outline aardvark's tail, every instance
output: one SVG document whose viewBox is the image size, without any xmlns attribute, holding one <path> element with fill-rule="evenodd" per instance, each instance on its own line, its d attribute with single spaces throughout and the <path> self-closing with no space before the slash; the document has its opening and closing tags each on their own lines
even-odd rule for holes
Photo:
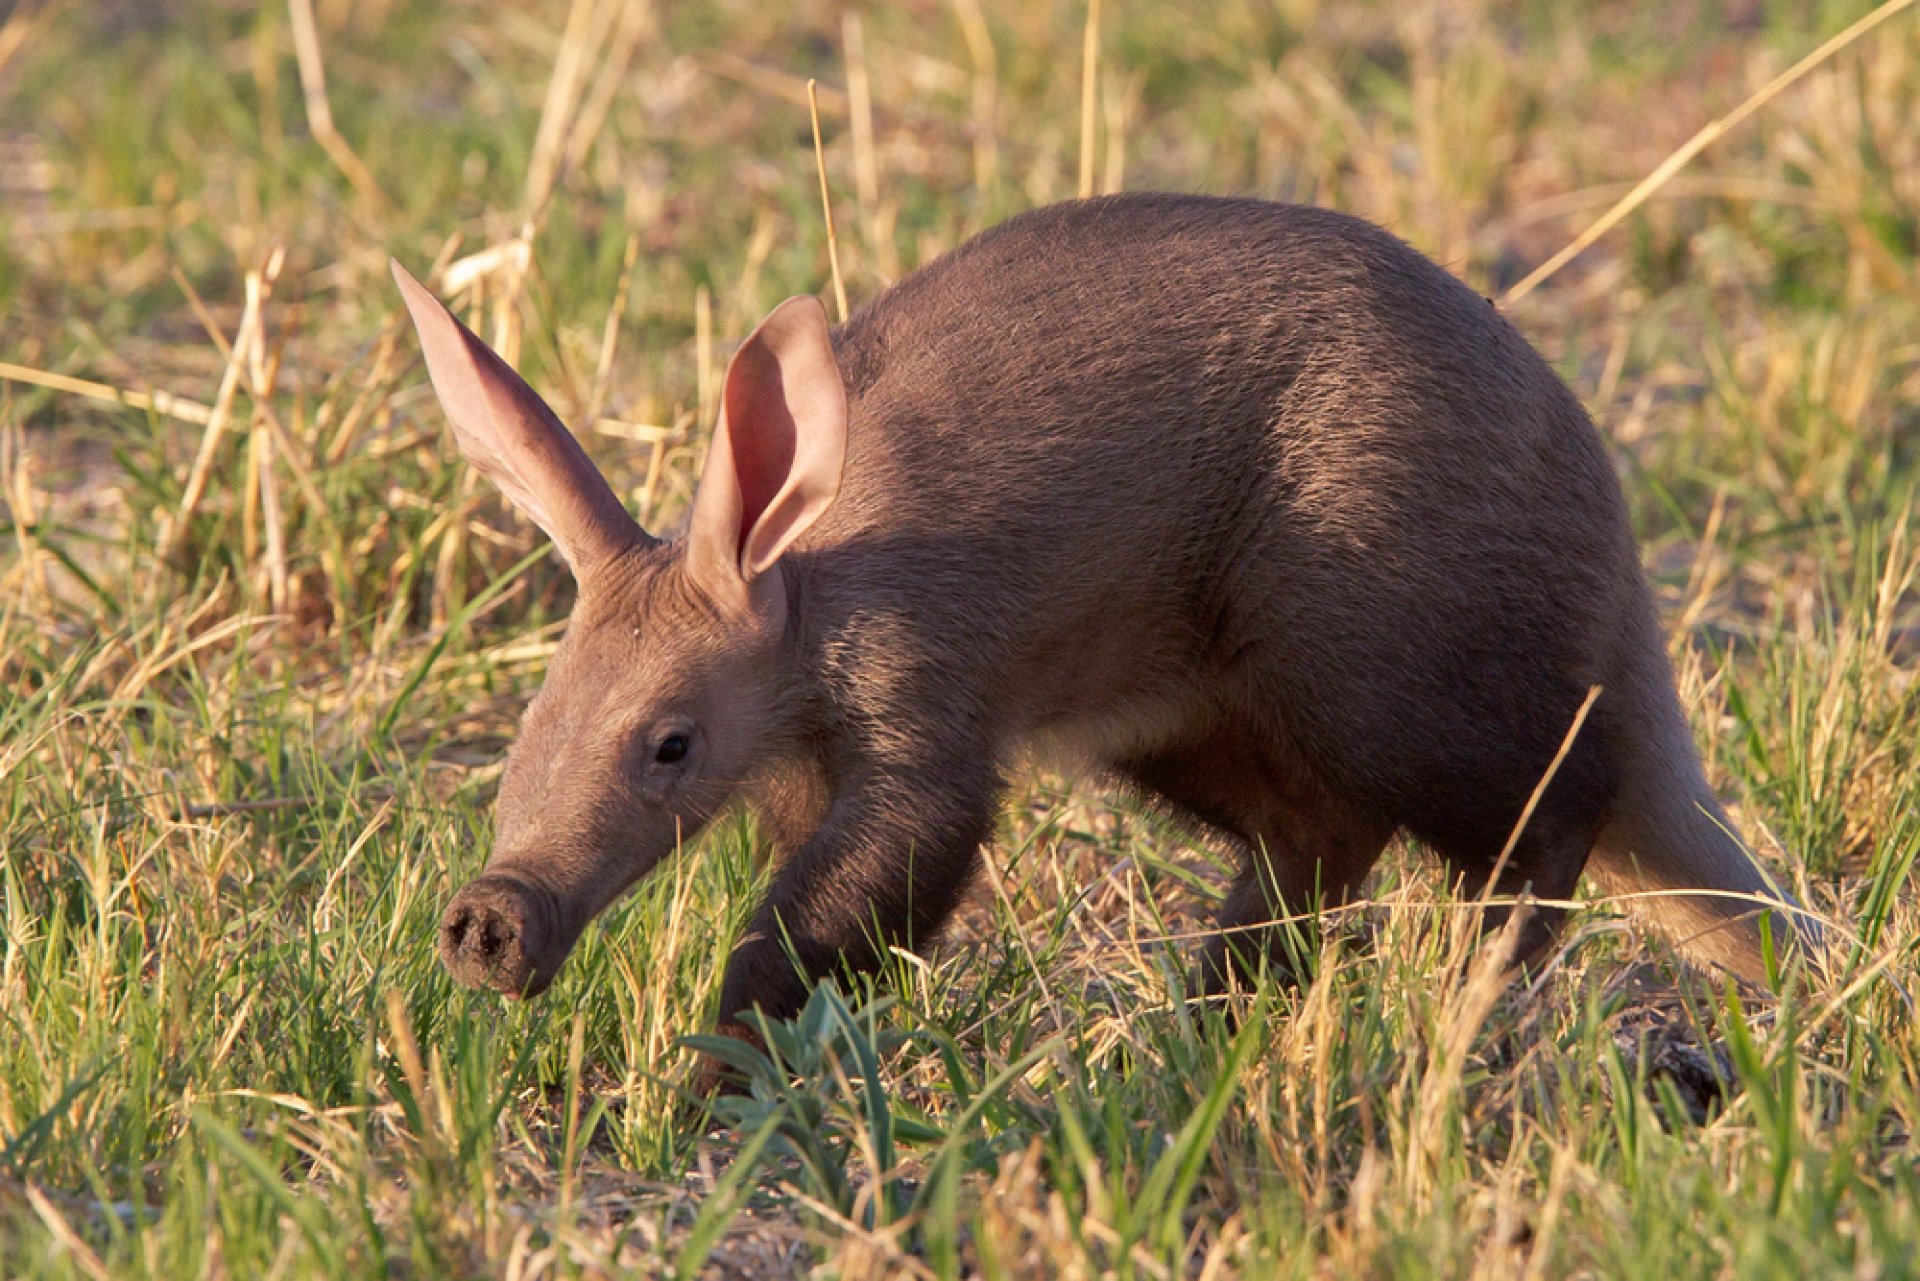
<svg viewBox="0 0 1920 1281">
<path fill-rule="evenodd" d="M 1629 905 L 1693 959 L 1725 968 L 1746 981 L 1765 983 L 1761 928 L 1764 919 L 1779 952 L 1796 944 L 1817 950 L 1821 931 L 1796 900 L 1753 860 L 1707 784 L 1658 641 L 1631 646 L 1615 688 L 1621 784 L 1611 819 L 1599 835 L 1588 871 L 1604 894 L 1656 894 L 1628 899 Z M 1768 911 L 1766 902 L 1778 903 L 1785 911 Z M 1698 894 L 1673 893 L 1687 890 L 1711 891 Z"/>
</svg>

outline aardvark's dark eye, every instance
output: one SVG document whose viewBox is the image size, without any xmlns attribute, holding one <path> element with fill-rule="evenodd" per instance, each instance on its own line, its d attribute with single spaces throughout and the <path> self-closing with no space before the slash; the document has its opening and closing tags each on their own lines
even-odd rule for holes
<svg viewBox="0 0 1920 1281">
<path fill-rule="evenodd" d="M 690 745 L 688 737 L 684 734 L 675 733 L 662 740 L 656 750 L 656 762 L 663 764 L 673 764 L 679 762 L 687 755 Z"/>
</svg>

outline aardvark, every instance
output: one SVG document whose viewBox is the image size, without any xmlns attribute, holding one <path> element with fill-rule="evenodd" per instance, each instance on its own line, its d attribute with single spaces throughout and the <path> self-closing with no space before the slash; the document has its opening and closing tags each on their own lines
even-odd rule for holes
<svg viewBox="0 0 1920 1281">
<path fill-rule="evenodd" d="M 492 858 L 446 909 L 440 955 L 459 980 L 522 996 L 544 990 L 588 921 L 739 795 L 757 807 L 779 870 L 722 983 L 721 1029 L 739 1034 L 747 1010 L 794 1014 L 815 977 L 929 941 L 962 897 L 992 826 L 1009 757 L 1036 744 L 1063 749 L 1233 845 L 1240 864 L 1199 972 L 1215 988 L 1255 959 L 1259 923 L 1352 895 L 1394 833 L 1405 830 L 1439 853 L 1469 893 L 1482 888 L 1592 686 L 1602 691 L 1492 887 L 1564 901 L 1588 865 L 1605 888 L 1708 892 L 1648 898 L 1657 920 L 1698 958 L 1761 978 L 1757 897 L 1790 903 L 1749 860 L 1701 773 L 1607 452 L 1576 398 L 1489 302 L 1383 230 L 1333 212 L 1245 200 L 1136 195 L 1056 205 L 1013 219 L 910 275 L 833 330 L 815 299 L 783 302 L 737 350 L 685 537 L 664 541 L 641 529 L 554 414 L 507 366 L 396 266 L 440 398 L 464 454 L 552 538 L 578 582 L 577 606 L 501 778 Z M 1543 906 L 1522 934 L 1537 949 L 1560 913 Z"/>
</svg>

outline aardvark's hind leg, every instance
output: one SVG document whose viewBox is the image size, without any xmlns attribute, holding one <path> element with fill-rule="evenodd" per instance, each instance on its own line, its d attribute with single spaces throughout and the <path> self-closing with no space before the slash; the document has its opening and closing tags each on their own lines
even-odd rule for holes
<svg viewBox="0 0 1920 1281">
<path fill-rule="evenodd" d="M 1202 993 L 1218 993 L 1257 974 L 1263 963 L 1272 971 L 1292 974 L 1287 945 L 1290 921 L 1296 937 L 1312 938 L 1309 915 L 1316 907 L 1342 904 L 1359 888 L 1395 829 L 1393 824 L 1341 805 L 1303 771 L 1270 761 L 1249 734 L 1225 730 L 1202 743 L 1121 762 L 1121 775 L 1182 815 L 1232 836 L 1244 862 L 1218 914 L 1219 933 L 1208 941 L 1201 954 L 1196 986 Z"/>
</svg>

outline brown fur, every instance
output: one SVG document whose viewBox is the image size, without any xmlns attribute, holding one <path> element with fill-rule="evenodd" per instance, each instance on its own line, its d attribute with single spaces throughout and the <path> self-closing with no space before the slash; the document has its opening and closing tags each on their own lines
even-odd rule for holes
<svg viewBox="0 0 1920 1281">
<path fill-rule="evenodd" d="M 460 977 L 515 992 L 543 988 L 585 922 L 741 791 L 764 800 L 786 859 L 725 977 L 720 1016 L 794 1013 L 815 976 L 929 940 L 963 894 L 992 825 L 1008 758 L 1035 740 L 1063 744 L 1175 811 L 1228 837 L 1246 861 L 1221 917 L 1230 929 L 1355 891 L 1395 830 L 1417 835 L 1475 890 L 1484 881 L 1591 685 L 1605 690 L 1525 828 L 1498 889 L 1565 898 L 1596 847 L 1605 884 L 1771 895 L 1706 787 L 1673 687 L 1611 463 L 1578 401 L 1489 303 L 1385 232 L 1333 212 L 1239 200 L 1124 195 L 1016 217 L 898 284 L 833 333 L 790 302 L 741 351 L 688 540 L 664 543 L 593 520 L 590 535 L 554 532 L 580 577 L 580 606 L 508 761 L 488 872 L 450 907 L 442 952 Z M 1699 954 L 1749 978 L 1760 976 L 1750 902 L 1698 897 L 1656 905 Z M 669 729 L 690 734 L 694 753 L 676 769 L 652 759 Z M 1204 959 L 1214 984 L 1244 958 L 1219 944 Z M 433 368 L 467 359 L 444 334 L 427 340 Z"/>
</svg>

